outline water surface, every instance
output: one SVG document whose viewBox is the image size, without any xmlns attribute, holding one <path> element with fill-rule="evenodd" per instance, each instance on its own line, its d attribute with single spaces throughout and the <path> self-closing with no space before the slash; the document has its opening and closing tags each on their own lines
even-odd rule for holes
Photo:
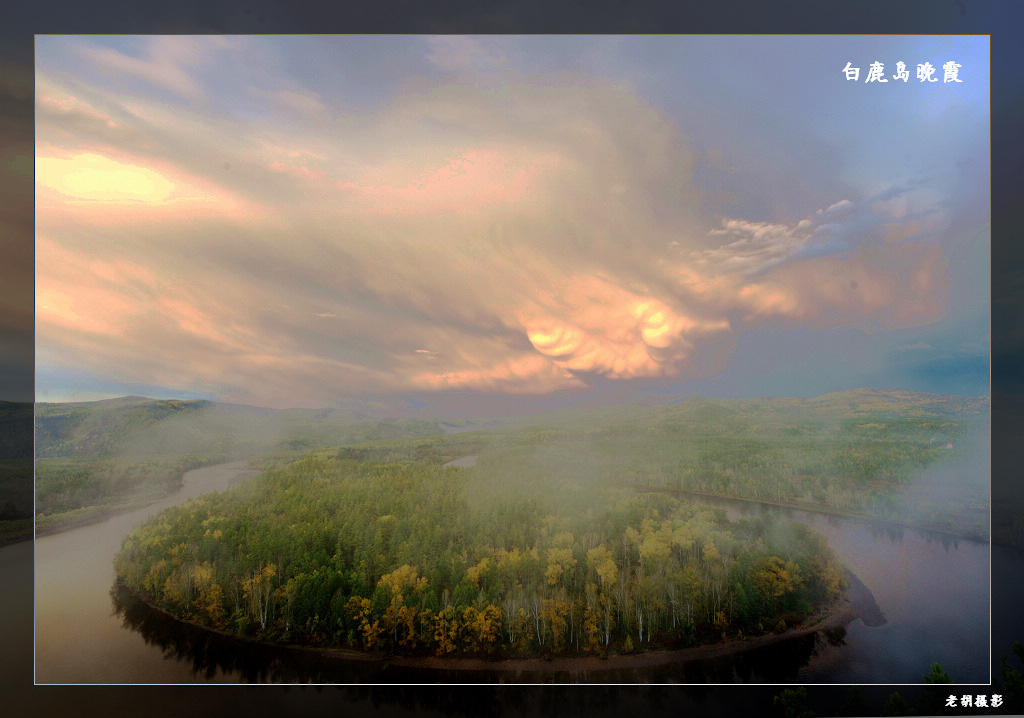
<svg viewBox="0 0 1024 718">
<path fill-rule="evenodd" d="M 546 682 L 663 683 L 920 683 L 932 662 L 938 662 L 959 683 L 988 683 L 990 660 L 989 627 L 989 544 L 914 530 L 881 528 L 866 522 L 738 500 L 695 498 L 724 508 L 731 519 L 766 516 L 803 522 L 824 533 L 841 560 L 872 592 L 886 622 L 870 627 L 859 619 L 842 629 L 799 637 L 737 655 L 680 664 L 627 670 L 527 672 L 425 670 L 384 661 L 332 660 L 310 651 L 257 645 L 180 624 L 124 594 L 111 597 L 114 574 L 112 562 L 124 536 L 145 519 L 163 509 L 210 491 L 222 490 L 256 474 L 239 461 L 187 472 L 182 490 L 146 508 L 92 525 L 37 539 L 35 549 L 36 616 L 36 681 L 40 683 L 183 683 L 196 682 L 391 683 Z"/>
</svg>

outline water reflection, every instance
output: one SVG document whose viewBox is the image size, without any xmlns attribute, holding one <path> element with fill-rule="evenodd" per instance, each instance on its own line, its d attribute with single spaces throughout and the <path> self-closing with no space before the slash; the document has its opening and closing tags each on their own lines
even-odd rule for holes
<svg viewBox="0 0 1024 718">
<path fill-rule="evenodd" d="M 193 673 L 213 680 L 218 674 L 233 676 L 242 682 L 257 683 L 345 684 L 360 683 L 414 684 L 511 683 L 698 684 L 749 683 L 779 684 L 798 681 L 800 673 L 823 648 L 845 646 L 846 628 L 836 628 L 796 637 L 737 653 L 711 659 L 690 659 L 652 666 L 595 670 L 470 670 L 421 668 L 383 659 L 342 657 L 295 647 L 277 647 L 240 639 L 181 622 L 147 605 L 122 586 L 115 585 L 111 590 L 113 609 L 125 628 L 139 633 L 147 643 L 160 649 L 164 658 L 190 664 Z"/>
<path fill-rule="evenodd" d="M 166 614 L 152 608 L 134 596 L 124 586 L 116 585 L 110 591 L 115 615 L 120 616 L 124 627 L 141 635 L 147 644 L 159 647 L 165 659 L 190 663 L 193 673 L 212 680 L 218 674 L 236 675 L 246 683 L 331 683 L 335 672 L 330 671 L 319 654 L 299 649 L 280 648 L 243 640 L 178 621 Z M 350 681 L 381 682 L 371 662 L 353 662 L 347 672 Z"/>
<path fill-rule="evenodd" d="M 380 694 L 390 697 L 394 682 L 441 683 L 489 682 L 494 683 L 592 682 L 585 694 L 627 695 L 601 689 L 601 683 L 771 682 L 775 676 L 807 683 L 916 683 L 936 660 L 959 682 L 988 682 L 990 651 L 996 664 L 1011 649 L 1006 640 L 989 642 L 989 544 L 908 528 L 898 544 L 885 530 L 875 532 L 862 520 L 734 501 L 715 500 L 732 521 L 742 517 L 766 524 L 789 516 L 823 532 L 843 563 L 863 582 L 872 604 L 854 605 L 862 620 L 849 624 L 843 649 L 830 647 L 827 638 L 817 638 L 814 646 L 779 644 L 777 653 L 765 652 L 713 662 L 676 664 L 633 671 L 594 670 L 576 673 L 433 671 L 402 669 L 394 661 L 328 660 L 311 651 L 265 646 L 220 635 L 180 623 L 135 601 L 132 606 L 121 597 L 117 615 L 111 617 L 109 591 L 114 578 L 111 562 L 124 535 L 140 521 L 164 506 L 187 498 L 183 493 L 161 504 L 97 524 L 42 538 L 35 543 L 36 613 L 36 676 L 39 683 L 159 683 L 218 682 L 345 683 L 335 691 L 343 695 L 355 681 L 381 683 Z M 185 482 L 194 495 L 224 487 L 238 479 L 244 463 L 190 471 Z M 996 605 L 992 618 L 999 625 L 1019 625 L 1024 615 L 1016 601 Z M 991 551 L 1004 562 L 991 568 L 993 576 L 1024 575 L 1018 563 L 1006 564 L 1006 550 L 996 545 Z M 747 685 L 742 690 L 713 693 L 715 700 L 759 690 Z M 459 695 L 487 693 L 487 686 L 466 687 Z M 672 695 L 700 696 L 700 688 L 689 686 Z M 540 686 L 532 686 L 531 699 L 539 702 Z M 820 653 L 802 668 L 807 651 Z M 508 685 L 494 694 L 512 695 Z M 995 635 L 1021 637 L 1023 631 Z M 510 708 L 512 716 L 524 712 Z"/>
<path fill-rule="evenodd" d="M 903 527 L 881 524 L 876 522 L 872 522 L 867 524 L 870 528 L 871 532 L 873 538 L 880 538 L 887 537 L 891 543 L 898 544 L 903 542 Z"/>
</svg>

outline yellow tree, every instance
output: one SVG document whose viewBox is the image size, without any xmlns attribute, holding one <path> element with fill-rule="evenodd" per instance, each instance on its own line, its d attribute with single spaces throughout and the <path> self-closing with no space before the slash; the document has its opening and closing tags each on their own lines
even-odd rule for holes
<svg viewBox="0 0 1024 718">
<path fill-rule="evenodd" d="M 555 597 L 543 599 L 541 606 L 542 616 L 552 636 L 552 646 L 555 651 L 559 650 L 563 644 L 568 623 L 570 604 L 566 599 L 564 590 L 560 590 Z"/>
<path fill-rule="evenodd" d="M 434 641 L 437 646 L 437 655 L 442 656 L 457 650 L 460 627 L 458 615 L 454 606 L 448 605 L 436 615 L 435 620 Z"/>
<path fill-rule="evenodd" d="M 481 610 L 471 606 L 464 609 L 462 616 L 462 626 L 466 644 L 474 650 L 481 650 L 490 651 L 501 634 L 501 611 L 495 606 L 489 604 Z"/>
<path fill-rule="evenodd" d="M 477 588 L 481 588 L 481 581 L 490 572 L 491 562 L 489 558 L 485 556 L 475 565 L 468 568 L 466 574 L 473 585 Z"/>
<path fill-rule="evenodd" d="M 357 629 L 361 633 L 364 648 L 371 649 L 377 645 L 383 630 L 379 619 L 373 620 L 372 602 L 365 597 L 351 596 L 346 605 L 346 612 L 353 621 Z"/>
<path fill-rule="evenodd" d="M 225 611 L 223 606 L 224 594 L 222 588 L 214 579 L 214 570 L 210 562 L 205 562 L 192 568 L 194 584 L 198 592 L 196 603 L 197 608 L 203 613 L 206 619 L 211 625 L 218 626 L 222 625 Z"/>
<path fill-rule="evenodd" d="M 770 556 L 759 559 L 755 564 L 751 577 L 752 584 L 766 606 L 773 611 L 777 610 L 779 602 L 782 598 L 798 590 L 802 585 L 803 581 L 799 567 L 791 561 L 785 561 L 777 556 Z"/>
<path fill-rule="evenodd" d="M 598 652 L 600 649 L 600 629 L 598 624 L 597 607 L 596 600 L 593 604 L 589 602 L 585 610 L 583 623 L 584 641 L 584 648 L 588 651 Z"/>
<path fill-rule="evenodd" d="M 573 555 L 571 548 L 552 548 L 547 550 L 547 566 L 545 572 L 545 578 L 549 586 L 554 586 L 558 585 L 564 575 L 572 571 L 575 567 L 577 562 Z"/>
<path fill-rule="evenodd" d="M 587 562 L 594 570 L 597 575 L 601 592 L 601 600 L 604 629 L 605 645 L 610 643 L 610 630 L 612 619 L 612 597 L 614 588 L 618 579 L 618 569 L 612 557 L 611 551 L 602 544 L 587 552 Z"/>
<path fill-rule="evenodd" d="M 379 578 L 378 586 L 387 589 L 390 595 L 389 603 L 384 613 L 382 629 L 391 634 L 392 645 L 415 645 L 416 636 L 414 628 L 415 610 L 406 605 L 406 596 L 425 590 L 428 579 L 419 576 L 416 567 L 406 564 Z"/>
<path fill-rule="evenodd" d="M 416 648 L 417 640 L 416 621 L 418 612 L 414 606 L 401 606 L 398 610 L 397 620 L 400 627 L 401 641 L 402 646 L 412 649 Z"/>
<path fill-rule="evenodd" d="M 845 583 L 840 566 L 832 559 L 824 559 L 816 555 L 811 558 L 810 564 L 811 580 L 820 586 L 826 600 L 831 600 L 841 595 Z"/>
<path fill-rule="evenodd" d="M 616 582 L 618 573 L 618 569 L 612 557 L 611 552 L 607 547 L 602 544 L 587 552 L 587 560 L 589 565 L 593 568 L 597 575 L 602 589 L 609 591 L 613 588 Z"/>
<path fill-rule="evenodd" d="M 152 595 L 156 595 L 163 584 L 165 579 L 165 572 L 167 568 L 167 560 L 161 559 L 150 567 L 142 581 L 142 586 L 144 590 Z"/>
<path fill-rule="evenodd" d="M 427 578 L 418 576 L 418 569 L 406 563 L 390 573 L 383 575 L 378 582 L 378 585 L 387 587 L 393 596 L 423 590 L 427 585 Z"/>
</svg>

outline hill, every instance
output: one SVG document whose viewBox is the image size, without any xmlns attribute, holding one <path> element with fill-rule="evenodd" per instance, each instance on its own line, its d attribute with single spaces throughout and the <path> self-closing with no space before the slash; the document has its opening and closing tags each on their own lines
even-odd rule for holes
<svg viewBox="0 0 1024 718">
<path fill-rule="evenodd" d="M 491 421 L 375 418 L 351 409 L 274 409 L 207 401 L 156 400 L 133 396 L 94 402 L 41 403 L 36 406 L 36 513 L 42 531 L 97 519 L 112 511 L 156 499 L 175 489 L 184 471 L 212 463 L 247 457 L 261 467 L 281 465 L 322 447 L 345 447 L 350 457 L 416 461 L 429 454 L 444 462 L 476 453 L 491 479 L 469 482 L 469 494 L 540 490 L 555 477 L 578 477 L 585 492 L 592 481 L 629 483 L 664 489 L 698 491 L 862 512 L 952 529 L 987 534 L 987 467 L 980 473 L 965 449 L 984 445 L 989 415 L 989 397 L 962 397 L 879 389 L 857 389 L 810 398 L 688 399 L 667 406 L 615 405 L 592 409 L 567 408 L 532 417 Z M 949 466 L 956 475 L 928 472 L 933 465 Z M 942 448 L 949 443 L 957 449 L 951 456 Z"/>
<path fill-rule="evenodd" d="M 177 488 L 185 471 L 212 463 L 260 456 L 262 461 L 284 461 L 321 446 L 336 446 L 368 441 L 442 434 L 441 426 L 434 421 L 375 419 L 344 410 L 274 409 L 208 401 L 157 400 L 130 396 L 107 400 L 66 403 L 40 403 L 36 405 L 36 529 L 45 532 L 100 519 L 113 511 L 130 508 L 156 499 Z"/>
</svg>

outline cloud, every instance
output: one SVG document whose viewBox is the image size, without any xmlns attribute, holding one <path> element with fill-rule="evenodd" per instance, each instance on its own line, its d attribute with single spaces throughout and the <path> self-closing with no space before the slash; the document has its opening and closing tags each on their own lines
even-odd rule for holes
<svg viewBox="0 0 1024 718">
<path fill-rule="evenodd" d="M 557 169 L 557 159 L 550 157 L 517 157 L 515 152 L 495 147 L 476 147 L 463 150 L 440 166 L 411 168 L 404 165 L 377 167 L 370 177 L 370 181 L 337 181 L 338 198 L 345 210 L 354 212 L 389 213 L 422 213 L 427 212 L 474 213 L 496 204 L 512 204 L 521 201 L 548 174 Z"/>
<path fill-rule="evenodd" d="M 827 216 L 835 216 L 845 214 L 854 208 L 854 204 L 848 200 L 842 200 L 831 205 L 824 210 L 819 210 L 817 214 L 820 216 L 824 215 Z"/>
<path fill-rule="evenodd" d="M 584 382 L 561 370 L 553 363 L 538 355 L 526 355 L 508 359 L 478 368 L 438 372 L 425 372 L 411 375 L 410 380 L 413 389 L 432 391 L 457 390 L 494 391 L 513 394 L 528 393 L 549 393 L 556 390 L 586 386 Z"/>
<path fill-rule="evenodd" d="M 81 47 L 81 54 L 87 59 L 109 71 L 138 77 L 190 100 L 200 100 L 204 94 L 201 84 L 184 70 L 182 66 L 193 65 L 201 60 L 206 44 L 196 38 L 180 36 L 159 36 L 149 39 L 147 56 L 143 58 L 129 56 L 111 48 L 88 46 Z"/>
<path fill-rule="evenodd" d="M 320 96 L 316 93 L 308 90 L 292 90 L 286 89 L 268 90 L 254 86 L 251 91 L 257 96 L 269 101 L 276 106 L 283 107 L 298 114 L 313 117 L 321 115 L 327 111 L 327 107 Z"/>
<path fill-rule="evenodd" d="M 733 240 L 715 249 L 696 251 L 692 255 L 696 265 L 711 273 L 718 272 L 752 274 L 785 261 L 807 246 L 813 236 L 813 223 L 806 220 L 793 227 L 781 224 L 757 222 L 726 218 L 722 220 L 722 228 L 711 230 L 710 234 L 729 237 Z"/>
<path fill-rule="evenodd" d="M 894 204 L 842 198 L 797 220 L 719 217 L 710 228 L 700 214 L 704 190 L 694 177 L 692 152 L 680 126 L 628 87 L 576 77 L 520 77 L 501 85 L 404 86 L 386 103 L 341 117 L 330 116 L 334 98 L 284 77 L 257 85 L 273 73 L 265 61 L 258 72 L 233 79 L 239 103 L 257 98 L 304 116 L 300 127 L 261 109 L 246 120 L 93 87 L 38 96 L 51 111 L 40 114 L 37 280 L 40 355 L 141 384 L 172 386 L 265 405 L 323 405 L 345 394 L 459 389 L 524 394 L 583 388 L 599 382 L 704 377 L 724 367 L 740 333 L 763 326 L 831 327 L 872 322 L 888 327 L 917 326 L 944 317 L 949 285 L 942 249 L 918 236 L 929 227 L 927 217 L 908 220 Z M 142 60 L 97 47 L 86 53 L 112 70 L 145 78 L 190 100 L 209 96 L 204 84 L 181 69 L 211 53 L 210 42 L 152 43 Z M 486 66 L 498 52 L 470 38 L 435 38 L 427 60 L 447 70 Z M 66 127 L 59 118 L 69 111 L 91 120 Z M 43 68 L 41 80 L 58 86 Z"/>
<path fill-rule="evenodd" d="M 207 178 L 190 173 L 188 168 L 158 159 L 128 155 L 109 147 L 104 153 L 56 147 L 46 142 L 39 142 L 36 148 L 35 168 L 37 212 L 50 227 L 91 225 L 125 227 L 138 222 L 153 224 L 179 223 L 185 216 L 230 218 L 243 223 L 253 221 L 265 215 L 262 207 L 244 200 L 231 190 L 211 183 Z"/>
<path fill-rule="evenodd" d="M 570 276 L 562 290 L 520 311 L 519 317 L 533 346 L 557 365 L 574 374 L 596 374 L 614 379 L 643 377 L 678 376 L 683 373 L 698 346 L 728 333 L 730 329 L 727 319 L 702 321 L 686 316 L 659 299 L 634 293 L 617 286 L 607 278 L 591 276 Z"/>
<path fill-rule="evenodd" d="M 944 317 L 949 294 L 949 282 L 940 248 L 933 245 L 912 244 L 873 251 L 859 251 L 845 257 L 819 257 L 785 264 L 755 281 L 744 284 L 738 288 L 736 308 L 743 312 L 742 323 L 748 326 L 771 325 L 787 327 L 805 326 L 817 328 L 835 327 L 868 320 L 888 328 L 909 328 L 934 322 Z"/>
<path fill-rule="evenodd" d="M 101 155 L 86 152 L 67 159 L 48 157 L 36 157 L 36 182 L 74 199 L 160 203 L 166 201 L 176 189 L 176 185 L 157 172 L 147 168 L 117 162 Z"/>
<path fill-rule="evenodd" d="M 493 39 L 484 39 L 460 35 L 445 35 L 425 38 L 428 48 L 426 59 L 445 72 L 468 71 L 493 71 L 507 66 L 508 58 L 506 54 L 497 50 Z"/>
<path fill-rule="evenodd" d="M 77 124 L 94 133 L 101 133 L 119 127 L 119 123 L 109 114 L 84 98 L 68 91 L 60 85 L 40 75 L 36 80 L 36 110 L 43 120 L 55 121 L 64 124 Z"/>
</svg>

